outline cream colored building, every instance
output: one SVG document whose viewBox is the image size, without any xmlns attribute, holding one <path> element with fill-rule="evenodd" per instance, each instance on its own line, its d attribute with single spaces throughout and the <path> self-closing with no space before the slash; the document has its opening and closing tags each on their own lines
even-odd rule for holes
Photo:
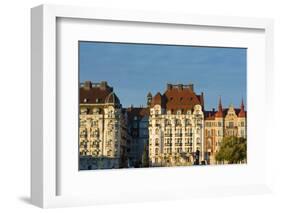
<svg viewBox="0 0 281 213">
<path fill-rule="evenodd" d="M 193 85 L 174 85 L 168 84 L 166 90 L 163 95 L 157 93 L 153 98 L 151 94 L 148 95 L 148 104 L 150 108 L 149 125 L 149 154 L 150 166 L 166 166 L 191 165 L 197 162 L 198 163 L 204 160 L 204 116 L 203 109 L 204 105 L 203 94 L 197 96 L 193 90 Z"/>
<path fill-rule="evenodd" d="M 123 108 L 117 96 L 113 91 L 113 88 L 107 85 L 107 82 L 93 83 L 87 81 L 80 86 L 80 110 L 79 137 L 80 169 L 95 169 L 116 168 L 139 167 L 146 163 L 142 161 L 144 148 L 148 146 L 149 167 L 166 166 L 173 166 L 196 165 L 204 163 L 211 164 L 216 164 L 215 155 L 219 150 L 224 137 L 228 136 L 247 137 L 247 131 L 246 112 L 242 101 L 240 108 L 234 108 L 232 105 L 228 108 L 223 108 L 220 98 L 217 110 L 208 111 L 204 110 L 204 100 L 203 93 L 197 95 L 192 84 L 188 85 L 179 84 L 175 85 L 167 84 L 166 90 L 163 94 L 159 93 L 153 96 L 150 92 L 147 97 L 147 107 L 131 108 Z"/>
<path fill-rule="evenodd" d="M 113 88 L 108 86 L 107 82 L 93 83 L 88 81 L 80 86 L 80 112 L 79 141 L 80 149 L 79 147 L 81 166 L 88 166 L 82 169 L 108 168 L 119 168 L 121 159 L 123 159 L 126 148 L 126 139 L 124 135 L 125 121 L 121 106 L 119 99 L 113 91 Z M 91 162 L 86 160 L 82 159 L 91 159 Z"/>
</svg>

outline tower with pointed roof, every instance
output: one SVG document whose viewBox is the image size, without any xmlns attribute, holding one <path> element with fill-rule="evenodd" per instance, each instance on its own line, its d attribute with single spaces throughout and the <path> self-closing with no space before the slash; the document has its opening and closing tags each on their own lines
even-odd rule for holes
<svg viewBox="0 0 281 213">
<path fill-rule="evenodd" d="M 217 110 L 216 112 L 214 108 L 212 111 L 206 111 L 205 114 L 206 114 L 205 119 L 205 127 L 204 131 L 205 143 L 205 153 L 206 157 L 205 157 L 208 163 L 211 164 L 215 163 L 215 153 L 219 150 L 219 146 L 223 138 L 224 130 L 224 111 L 223 109 L 221 95 L 219 98 Z"/>
<path fill-rule="evenodd" d="M 240 108 L 240 110 L 238 114 L 238 135 L 239 137 L 243 137 L 246 138 L 247 134 L 247 129 L 246 127 L 247 123 L 246 112 L 244 104 L 244 101 L 242 97 Z"/>
<path fill-rule="evenodd" d="M 152 99 L 152 94 L 150 91 L 147 95 L 147 106 L 150 106 Z"/>
<path fill-rule="evenodd" d="M 235 108 L 233 104 L 230 104 L 228 108 L 223 108 L 221 96 L 219 98 L 217 110 L 213 109 L 212 111 L 205 111 L 205 144 L 206 158 L 209 164 L 213 164 L 217 163 L 215 159 L 215 154 L 219 151 L 223 138 L 229 136 L 241 137 L 246 138 L 247 134 L 246 112 L 243 99 L 242 99 L 241 103 L 240 108 Z"/>
</svg>

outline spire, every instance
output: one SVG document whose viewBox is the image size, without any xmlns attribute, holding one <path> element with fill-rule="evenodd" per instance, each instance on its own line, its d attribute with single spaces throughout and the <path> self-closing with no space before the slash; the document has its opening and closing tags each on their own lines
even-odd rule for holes
<svg viewBox="0 0 281 213">
<path fill-rule="evenodd" d="M 150 91 L 147 96 L 147 106 L 150 106 L 152 99 L 152 95 Z"/>
<path fill-rule="evenodd" d="M 241 103 L 240 107 L 240 111 L 238 115 L 240 117 L 245 117 L 246 113 L 245 114 L 244 104 L 243 97 Z"/>
<path fill-rule="evenodd" d="M 219 98 L 219 102 L 218 111 L 222 112 L 222 108 L 221 95 Z"/>
<path fill-rule="evenodd" d="M 241 106 L 241 111 L 243 109 L 244 111 L 244 104 L 243 99 L 242 97 Z"/>
<path fill-rule="evenodd" d="M 216 114 L 215 113 L 215 117 L 223 117 L 223 111 L 221 97 L 220 95 L 219 99 L 218 110 Z"/>
</svg>

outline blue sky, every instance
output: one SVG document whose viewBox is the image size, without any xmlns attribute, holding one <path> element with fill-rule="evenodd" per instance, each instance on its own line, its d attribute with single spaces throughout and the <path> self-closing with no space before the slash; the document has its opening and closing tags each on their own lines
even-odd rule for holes
<svg viewBox="0 0 281 213">
<path fill-rule="evenodd" d="M 218 48 L 186 46 L 134 44 L 95 42 L 84 42 L 79 42 L 79 58 L 80 82 L 87 80 L 94 82 L 98 82 L 106 80 L 114 89 L 124 107 L 132 105 L 137 106 L 146 105 L 146 97 L 149 90 L 154 96 L 158 91 L 162 93 L 165 91 L 167 83 L 178 84 L 178 83 L 185 84 L 193 83 L 196 94 L 204 93 L 205 109 L 210 110 L 217 107 L 219 95 L 222 99 L 223 107 L 227 107 L 233 103 L 235 107 L 239 107 L 243 96 L 245 105 L 246 105 L 246 60 L 247 50 L 243 48 Z"/>
</svg>

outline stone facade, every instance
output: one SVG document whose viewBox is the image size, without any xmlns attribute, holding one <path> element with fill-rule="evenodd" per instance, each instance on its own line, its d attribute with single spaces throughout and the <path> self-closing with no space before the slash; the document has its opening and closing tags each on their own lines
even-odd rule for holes
<svg viewBox="0 0 281 213">
<path fill-rule="evenodd" d="M 121 155 L 124 154 L 124 148 L 126 151 L 126 139 L 122 133 L 125 122 L 123 117 L 122 108 L 119 99 L 113 91 L 113 88 L 108 86 L 106 82 L 102 82 L 97 84 L 93 84 L 90 82 L 86 82 L 80 86 L 80 124 L 79 129 L 80 157 L 87 156 L 95 158 L 106 158 L 109 163 L 107 164 L 114 168 L 119 168 L 122 157 Z"/>
<path fill-rule="evenodd" d="M 87 81 L 80 86 L 80 108 L 79 139 L 80 169 L 100 169 L 140 167 L 177 166 L 207 164 L 216 164 L 215 155 L 220 150 L 220 146 L 224 137 L 228 136 L 247 137 L 247 128 L 246 113 L 242 99 L 240 108 L 235 108 L 231 105 L 227 108 L 223 108 L 220 98 L 217 110 L 208 111 L 204 109 L 204 99 L 203 92 L 199 95 L 195 93 L 193 84 L 187 85 L 179 84 L 175 85 L 167 84 L 167 87 L 163 94 L 158 92 L 155 96 L 148 92 L 146 107 L 135 107 L 123 108 L 117 96 L 113 91 L 112 87 L 108 86 L 107 82 L 93 83 Z"/>
<path fill-rule="evenodd" d="M 148 95 L 148 104 L 150 108 L 149 125 L 149 154 L 150 166 L 164 166 L 191 165 L 204 160 L 204 117 L 203 108 L 204 110 L 203 94 L 197 96 L 193 90 L 193 85 L 172 85 L 168 84 L 167 89 L 163 95 L 157 93 L 153 98 L 151 94 Z"/>
</svg>

